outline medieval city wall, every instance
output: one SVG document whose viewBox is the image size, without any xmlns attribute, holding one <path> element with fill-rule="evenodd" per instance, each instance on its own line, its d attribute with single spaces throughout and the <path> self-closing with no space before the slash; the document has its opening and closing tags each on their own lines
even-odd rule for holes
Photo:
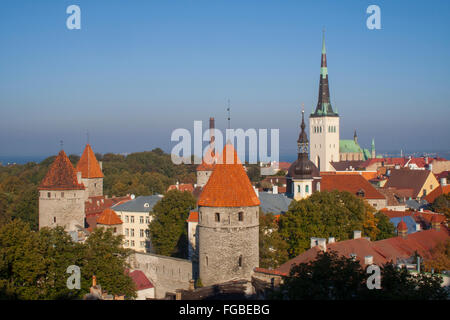
<svg viewBox="0 0 450 320">
<path fill-rule="evenodd" d="M 160 299 L 164 298 L 167 292 L 175 293 L 176 289 L 189 289 L 189 280 L 193 279 L 193 267 L 192 262 L 188 260 L 164 256 L 148 253 L 135 252 L 130 258 L 131 269 L 140 269 L 145 274 L 155 287 L 155 298 Z"/>
</svg>

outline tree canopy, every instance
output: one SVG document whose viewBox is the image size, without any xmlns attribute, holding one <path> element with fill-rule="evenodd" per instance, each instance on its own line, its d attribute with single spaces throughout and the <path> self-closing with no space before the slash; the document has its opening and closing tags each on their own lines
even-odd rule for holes
<svg viewBox="0 0 450 320">
<path fill-rule="evenodd" d="M 196 200 L 192 194 L 188 192 L 182 192 L 178 190 L 170 190 L 153 208 L 153 218 L 149 225 L 150 235 L 152 247 L 155 253 L 168 256 L 183 258 L 187 257 L 187 220 L 190 211 L 196 207 Z"/>
<path fill-rule="evenodd" d="M 288 252 L 291 258 L 296 256 L 310 247 L 310 237 L 324 237 L 322 238 L 334 237 L 339 241 L 350 239 L 353 235 L 353 231 L 357 230 L 361 230 L 364 236 L 369 236 L 372 240 L 376 240 L 379 230 L 377 227 L 377 220 L 374 215 L 375 209 L 362 199 L 348 192 L 330 191 L 314 192 L 310 197 L 297 201 L 292 201 L 288 211 L 279 218 L 279 231 L 282 237 L 289 245 Z"/>
<path fill-rule="evenodd" d="M 111 230 L 96 229 L 84 243 L 75 243 L 69 235 L 60 227 L 52 229 L 44 228 L 37 232 L 32 231 L 28 223 L 16 219 L 0 228 L 0 299 L 80 299 L 88 292 L 92 282 L 92 276 L 95 275 L 104 290 L 113 295 L 119 295 L 124 294 L 128 297 L 136 297 L 134 284 L 131 278 L 124 271 L 129 267 L 126 261 L 131 251 L 123 248 L 121 236 L 114 236 Z M 71 290 L 67 288 L 67 280 L 70 274 L 66 273 L 67 268 L 73 264 L 81 268 L 81 289 L 75 289 Z"/>
</svg>

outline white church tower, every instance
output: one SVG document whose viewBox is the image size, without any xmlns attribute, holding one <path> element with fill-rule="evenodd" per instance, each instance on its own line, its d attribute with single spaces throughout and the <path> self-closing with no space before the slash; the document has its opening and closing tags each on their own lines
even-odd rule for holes
<svg viewBox="0 0 450 320">
<path fill-rule="evenodd" d="M 310 116 L 310 158 L 320 171 L 335 171 L 329 162 L 339 162 L 339 116 L 337 112 L 333 111 L 330 101 L 329 87 L 325 43 L 325 34 L 323 34 L 322 54 L 318 102 L 315 110 Z"/>
</svg>

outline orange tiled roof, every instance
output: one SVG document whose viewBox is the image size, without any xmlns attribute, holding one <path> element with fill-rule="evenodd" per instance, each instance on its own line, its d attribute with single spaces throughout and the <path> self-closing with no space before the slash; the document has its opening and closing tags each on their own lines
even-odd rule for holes
<svg viewBox="0 0 450 320">
<path fill-rule="evenodd" d="M 446 185 L 446 186 L 439 185 L 439 187 L 438 187 L 426 196 L 425 199 L 428 203 L 433 203 L 436 198 L 443 194 L 445 194 L 450 193 L 450 185 Z"/>
<path fill-rule="evenodd" d="M 358 191 L 363 190 L 365 195 L 364 196 L 365 199 L 386 199 L 384 195 L 383 195 L 364 178 L 358 174 L 348 174 L 350 175 L 342 174 L 323 174 L 321 181 L 321 191 L 331 191 L 335 190 L 342 191 L 347 191 L 355 195 Z"/>
<path fill-rule="evenodd" d="M 199 198 L 198 203 L 199 206 L 217 207 L 229 207 L 256 206 L 261 204 L 253 188 L 241 162 L 238 158 L 236 151 L 231 144 L 227 144 L 224 148 L 222 154 L 218 158 L 218 162 L 215 166 L 213 171 Z"/>
<path fill-rule="evenodd" d="M 401 231 L 408 230 L 406 223 L 402 220 L 397 224 L 397 230 Z"/>
<path fill-rule="evenodd" d="M 194 186 L 191 184 L 176 184 L 174 185 L 170 185 L 167 190 L 167 191 L 174 190 L 178 190 L 184 192 L 182 191 L 191 192 L 191 194 L 194 190 Z"/>
<path fill-rule="evenodd" d="M 189 216 L 187 220 L 187 222 L 198 222 L 198 212 L 194 211 L 191 211 L 189 214 Z"/>
<path fill-rule="evenodd" d="M 63 150 L 61 150 L 54 161 L 49 170 L 42 181 L 39 187 L 39 190 L 81 190 L 85 189 L 84 185 L 78 183 L 77 176 L 74 168 L 72 164 L 66 154 Z"/>
<path fill-rule="evenodd" d="M 76 170 L 78 172 L 80 171 L 82 174 L 82 178 L 103 178 L 103 174 L 99 164 L 91 147 L 89 144 L 87 144 L 81 157 L 77 165 Z"/>
<path fill-rule="evenodd" d="M 97 219 L 97 224 L 106 225 L 116 225 L 121 224 L 123 223 L 116 213 L 116 212 L 109 208 L 106 208 L 102 213 Z"/>
</svg>

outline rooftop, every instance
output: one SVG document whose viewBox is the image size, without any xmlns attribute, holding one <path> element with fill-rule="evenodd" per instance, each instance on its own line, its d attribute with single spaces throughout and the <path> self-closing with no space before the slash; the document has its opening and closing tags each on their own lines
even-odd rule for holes
<svg viewBox="0 0 450 320">
<path fill-rule="evenodd" d="M 103 178 L 103 174 L 99 163 L 96 158 L 91 146 L 87 144 L 81 157 L 76 167 L 76 171 L 82 173 L 82 178 Z"/>
<path fill-rule="evenodd" d="M 158 194 L 158 195 L 145 196 L 141 196 L 137 197 L 134 199 L 126 202 L 122 204 L 114 205 L 113 208 L 115 211 L 136 212 L 147 212 L 145 213 L 151 212 L 155 204 L 163 198 L 163 196 Z"/>
</svg>

